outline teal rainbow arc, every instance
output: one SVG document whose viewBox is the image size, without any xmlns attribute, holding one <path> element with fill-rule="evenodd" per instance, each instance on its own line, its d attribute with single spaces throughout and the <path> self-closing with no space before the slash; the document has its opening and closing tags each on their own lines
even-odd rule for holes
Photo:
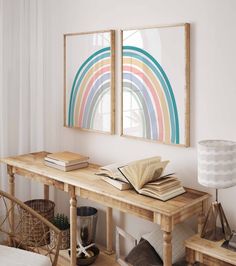
<svg viewBox="0 0 236 266">
<path fill-rule="evenodd" d="M 175 96 L 171 84 L 167 75 L 160 63 L 149 53 L 143 49 L 133 46 L 123 46 L 123 87 L 124 91 L 130 91 L 134 95 L 137 102 L 141 107 L 142 111 L 142 118 L 143 128 L 142 137 L 154 140 L 158 140 L 166 143 L 179 144 L 180 142 L 180 133 L 178 111 Z"/>
<path fill-rule="evenodd" d="M 69 127 L 77 127 L 90 129 L 94 129 L 94 119 L 95 115 L 98 110 L 99 103 L 105 95 L 110 94 L 111 82 L 111 51 L 110 47 L 105 47 L 95 52 L 84 61 L 78 69 L 75 75 L 72 86 L 68 105 L 67 118 L 67 123 Z"/>
</svg>

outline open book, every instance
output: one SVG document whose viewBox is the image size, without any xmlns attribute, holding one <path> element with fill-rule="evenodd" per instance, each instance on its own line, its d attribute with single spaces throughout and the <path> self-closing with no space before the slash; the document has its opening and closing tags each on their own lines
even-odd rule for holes
<svg viewBox="0 0 236 266">
<path fill-rule="evenodd" d="M 172 176 L 172 174 L 163 175 L 164 170 L 169 161 L 161 161 L 161 157 L 153 157 L 147 159 L 136 161 L 127 165 L 118 168 L 120 172 L 126 180 L 130 183 L 137 193 L 152 197 L 158 199 L 165 201 L 172 198 L 185 192 L 185 191 L 177 177 Z"/>
</svg>

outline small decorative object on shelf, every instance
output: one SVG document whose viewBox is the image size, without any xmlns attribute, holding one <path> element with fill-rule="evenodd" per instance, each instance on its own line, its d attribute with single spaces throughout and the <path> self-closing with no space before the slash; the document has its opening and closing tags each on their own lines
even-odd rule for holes
<svg viewBox="0 0 236 266">
<path fill-rule="evenodd" d="M 77 241 L 79 246 L 78 245 L 77 252 L 77 265 L 89 265 L 93 263 L 95 261 L 99 254 L 99 249 L 96 247 L 95 242 L 96 235 L 97 213 L 97 209 L 92 207 L 86 206 L 82 206 L 77 208 L 77 215 L 78 233 L 78 237 Z"/>
<path fill-rule="evenodd" d="M 46 225 L 41 226 L 40 224 L 35 222 L 35 218 L 33 216 L 23 209 L 22 209 L 20 213 L 22 221 L 21 226 L 21 231 L 22 237 L 26 238 L 25 239 L 25 243 L 29 246 L 40 246 L 45 245 L 45 243 L 41 241 L 42 237 L 45 233 L 49 232 L 49 227 Z M 35 199 L 24 202 L 24 203 L 45 218 L 51 222 L 52 222 L 54 215 L 54 213 L 55 203 L 49 200 L 45 199 Z M 49 235 L 48 233 L 47 242 L 48 244 L 50 241 Z"/>
<path fill-rule="evenodd" d="M 60 247 L 61 251 L 63 249 L 68 249 L 70 246 L 70 226 L 69 221 L 67 216 L 63 214 L 57 214 L 52 221 L 54 225 L 62 231 L 62 239 Z M 54 232 L 52 231 L 50 231 L 50 246 L 54 246 L 55 244 L 55 239 Z"/>
</svg>

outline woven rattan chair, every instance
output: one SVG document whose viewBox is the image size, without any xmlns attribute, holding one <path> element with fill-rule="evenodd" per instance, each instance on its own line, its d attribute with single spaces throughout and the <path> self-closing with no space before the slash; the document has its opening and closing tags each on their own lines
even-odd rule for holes
<svg viewBox="0 0 236 266">
<path fill-rule="evenodd" d="M 32 209 L 16 198 L 5 192 L 0 190 L 0 243 L 5 244 L 0 246 L 0 262 L 4 261 L 8 262 L 23 260 L 27 261 L 27 259 L 32 260 L 27 265 L 41 266 L 48 265 L 56 266 L 59 253 L 59 248 L 61 241 L 61 231 L 46 219 Z M 39 230 L 39 227 L 42 233 L 40 238 L 38 237 L 32 240 L 32 235 L 34 235 L 34 230 Z M 53 246 L 49 244 L 50 231 L 53 231 L 55 239 Z M 28 224 L 29 230 L 25 230 L 25 218 L 31 217 Z M 8 258 L 4 258 L 4 256 L 8 256 Z M 22 261 L 22 265 L 25 265 Z"/>
</svg>

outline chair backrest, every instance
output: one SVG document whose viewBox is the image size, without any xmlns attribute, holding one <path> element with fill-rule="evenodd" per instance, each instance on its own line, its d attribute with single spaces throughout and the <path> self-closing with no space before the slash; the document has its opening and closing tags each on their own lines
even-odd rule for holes
<svg viewBox="0 0 236 266">
<path fill-rule="evenodd" d="M 58 258 L 59 253 L 59 249 L 61 242 L 61 231 L 50 222 L 35 211 L 16 198 L 5 192 L 0 189 L 0 235 L 5 236 L 5 240 L 7 245 L 12 246 L 16 248 L 20 248 L 38 253 L 49 257 L 53 266 L 56 266 Z M 34 232 L 39 230 L 43 232 L 40 238 L 31 239 L 33 234 L 34 236 Z M 49 244 L 50 232 L 54 237 L 54 242 Z M 26 217 L 29 221 L 25 221 Z M 26 223 L 27 225 L 27 231 L 26 228 Z"/>
</svg>

